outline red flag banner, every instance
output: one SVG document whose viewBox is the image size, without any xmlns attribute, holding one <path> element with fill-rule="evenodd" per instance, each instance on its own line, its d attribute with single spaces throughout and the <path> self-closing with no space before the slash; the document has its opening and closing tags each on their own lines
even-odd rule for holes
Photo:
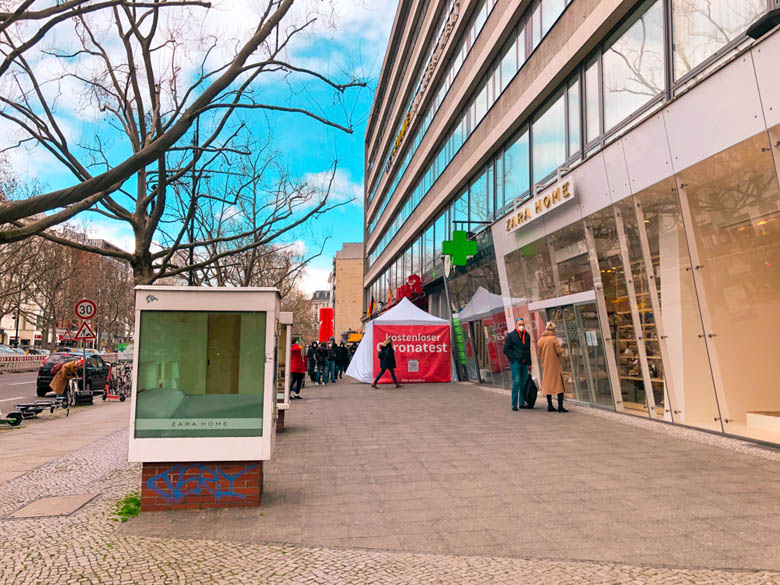
<svg viewBox="0 0 780 585">
<path fill-rule="evenodd" d="M 374 352 L 373 359 L 373 371 L 375 376 L 380 372 L 378 353 L 381 344 L 388 336 L 392 338 L 395 352 L 396 367 L 395 372 L 399 383 L 432 382 L 451 382 L 451 360 L 450 329 L 449 325 L 382 325 L 375 323 L 373 327 Z M 378 383 L 392 383 L 391 375 L 387 371 Z"/>
</svg>

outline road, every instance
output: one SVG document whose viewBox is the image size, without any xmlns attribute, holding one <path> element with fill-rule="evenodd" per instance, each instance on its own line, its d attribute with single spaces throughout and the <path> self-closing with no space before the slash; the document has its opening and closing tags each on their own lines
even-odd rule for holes
<svg viewBox="0 0 780 585">
<path fill-rule="evenodd" d="M 25 373 L 7 374 L 0 375 L 0 408 L 5 412 L 12 410 L 15 403 L 29 401 L 38 399 L 36 392 L 36 372 L 23 372 Z"/>
</svg>

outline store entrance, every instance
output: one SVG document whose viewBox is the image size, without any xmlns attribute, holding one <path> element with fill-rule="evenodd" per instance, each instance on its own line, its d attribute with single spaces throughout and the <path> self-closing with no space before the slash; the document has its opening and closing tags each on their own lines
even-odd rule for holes
<svg viewBox="0 0 780 585">
<path fill-rule="evenodd" d="M 588 300 L 567 304 L 558 304 L 552 300 L 528 305 L 541 333 L 545 322 L 552 321 L 557 325 L 557 335 L 564 350 L 562 358 L 564 384 L 566 397 L 575 401 L 614 408 L 599 320 L 595 300 Z"/>
</svg>

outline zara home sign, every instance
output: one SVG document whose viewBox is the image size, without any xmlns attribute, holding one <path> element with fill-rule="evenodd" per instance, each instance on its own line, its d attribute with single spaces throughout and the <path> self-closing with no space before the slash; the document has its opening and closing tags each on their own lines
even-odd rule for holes
<svg viewBox="0 0 780 585">
<path fill-rule="evenodd" d="M 569 178 L 557 182 L 553 185 L 519 207 L 516 199 L 514 209 L 510 215 L 506 218 L 506 232 L 510 233 L 538 218 L 568 201 L 574 200 L 575 196 L 573 179 Z"/>
</svg>

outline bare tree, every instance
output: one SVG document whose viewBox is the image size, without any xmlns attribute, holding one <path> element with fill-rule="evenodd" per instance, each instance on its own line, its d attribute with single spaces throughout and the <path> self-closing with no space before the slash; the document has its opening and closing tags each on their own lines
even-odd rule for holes
<svg viewBox="0 0 780 585">
<path fill-rule="evenodd" d="M 336 104 L 347 89 L 366 85 L 350 76 L 342 82 L 290 61 L 286 56 L 291 39 L 314 22 L 310 19 L 296 24 L 287 21 L 294 0 L 268 0 L 253 32 L 221 61 L 218 56 L 227 52 L 230 40 L 210 36 L 199 38 L 200 60 L 193 72 L 182 65 L 192 55 L 184 34 L 209 16 L 209 3 L 192 0 L 108 0 L 91 2 L 72 0 L 36 12 L 31 10 L 34 1 L 26 0 L 15 11 L 0 12 L 0 49 L 4 58 L 0 74 L 0 117 L 15 126 L 21 134 L 13 148 L 35 145 L 44 149 L 75 177 L 71 187 L 0 204 L 0 242 L 16 241 L 41 232 L 49 240 L 74 245 L 44 231 L 86 210 L 130 223 L 137 240 L 133 254 L 110 253 L 132 264 L 136 282 L 146 283 L 182 272 L 174 256 L 185 240 L 186 224 L 162 255 L 151 252 L 161 224 L 171 206 L 171 187 L 217 163 L 248 130 L 237 114 L 246 111 L 281 112 L 304 116 L 341 131 L 353 132 L 348 108 L 342 107 L 336 118 L 320 104 L 308 102 L 310 93 L 291 91 L 287 101 L 273 100 L 260 86 L 261 79 L 308 79 L 332 90 Z M 76 86 L 83 92 L 85 116 L 99 119 L 93 142 L 72 145 L 58 108 L 63 90 Z M 30 54 L 58 24 L 67 22 L 76 33 L 75 48 L 47 47 L 39 53 L 60 65 L 62 73 L 50 79 L 41 79 Z M 123 135 L 127 153 L 115 161 L 117 149 L 107 146 L 105 135 Z M 308 213 L 310 217 L 327 209 L 325 196 Z M 187 218 L 191 220 L 200 201 L 192 196 Z M 294 197 L 299 197 L 304 186 L 289 186 Z M 33 21 L 44 34 L 30 33 Z M 296 225 L 297 208 L 286 225 Z M 253 246 L 269 242 L 256 237 Z M 197 121 L 200 132 L 191 132 Z"/>
</svg>

